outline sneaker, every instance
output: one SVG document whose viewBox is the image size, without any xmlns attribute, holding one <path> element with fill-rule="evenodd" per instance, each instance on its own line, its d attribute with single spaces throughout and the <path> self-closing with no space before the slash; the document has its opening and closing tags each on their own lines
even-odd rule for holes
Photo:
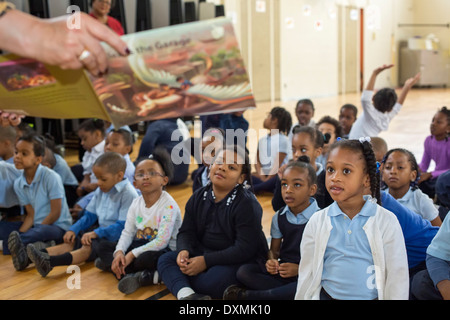
<svg viewBox="0 0 450 320">
<path fill-rule="evenodd" d="M 246 289 L 245 289 L 234 284 L 235 285 L 231 285 L 225 289 L 223 296 L 223 300 L 245 300 L 246 298 Z"/>
<path fill-rule="evenodd" d="M 111 270 L 111 266 L 107 264 L 99 257 L 97 257 L 94 262 L 95 267 L 103 271 L 110 272 Z"/>
<path fill-rule="evenodd" d="M 30 263 L 26 252 L 25 246 L 24 246 L 19 234 L 16 230 L 10 233 L 8 240 L 8 248 L 10 251 L 12 257 L 12 261 L 15 268 L 18 271 L 24 270 Z"/>
<path fill-rule="evenodd" d="M 46 276 L 53 268 L 50 264 L 50 256 L 46 253 L 42 251 L 37 250 L 35 246 L 33 244 L 29 244 L 28 246 L 27 244 L 27 252 L 28 256 L 33 263 L 34 263 L 37 270 L 42 277 L 46 277 Z"/>
<path fill-rule="evenodd" d="M 118 290 L 123 293 L 128 295 L 129 294 L 133 293 L 141 287 L 140 281 L 139 280 L 142 273 L 143 272 L 135 272 L 137 273 L 129 274 L 127 275 L 120 280 L 118 284 Z"/>
<path fill-rule="evenodd" d="M 180 299 L 178 300 L 211 300 L 211 298 L 210 296 L 197 293 L 194 293 L 190 295 Z"/>
</svg>

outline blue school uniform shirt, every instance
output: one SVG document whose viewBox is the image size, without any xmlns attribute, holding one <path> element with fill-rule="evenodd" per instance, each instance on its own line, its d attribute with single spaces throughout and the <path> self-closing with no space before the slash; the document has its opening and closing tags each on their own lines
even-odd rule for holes
<svg viewBox="0 0 450 320">
<path fill-rule="evenodd" d="M 56 160 L 56 164 L 53 168 L 53 170 L 59 174 L 62 180 L 63 184 L 63 185 L 72 186 L 78 186 L 78 182 L 75 176 L 70 168 L 67 163 L 65 159 L 58 154 L 54 154 Z"/>
<path fill-rule="evenodd" d="M 382 207 L 394 213 L 400 223 L 405 241 L 406 251 L 407 249 L 408 267 L 410 268 L 414 267 L 426 260 L 426 251 L 431 242 L 436 235 L 440 227 L 432 226 L 430 222 L 400 203 L 387 192 L 385 191 L 381 191 L 381 199 Z"/>
<path fill-rule="evenodd" d="M 69 229 L 78 235 L 80 231 L 88 230 L 97 220 L 99 227 L 93 231 L 98 235 L 99 238 L 104 238 L 110 241 L 118 241 L 125 224 L 127 213 L 130 206 L 133 201 L 138 195 L 136 190 L 126 178 L 115 185 L 106 193 L 102 192 L 99 187 L 93 192 L 94 196 L 87 206 L 85 213 L 82 218 Z"/>
<path fill-rule="evenodd" d="M 349 300 L 357 299 L 370 300 L 377 298 L 378 293 L 375 287 L 365 285 L 370 277 L 373 273 L 373 267 L 374 263 L 370 245 L 363 227 L 371 216 L 375 215 L 377 211 L 377 204 L 367 199 L 364 205 L 360 212 L 351 219 L 344 213 L 341 210 L 336 202 L 330 205 L 328 213 L 333 228 L 331 231 L 324 257 L 322 280 L 322 285 L 326 292 L 336 299 Z"/>
<path fill-rule="evenodd" d="M 438 232 L 432 241 L 427 250 L 427 254 L 431 255 L 442 260 L 450 261 L 450 214 L 447 214 Z"/>
<path fill-rule="evenodd" d="M 14 206 L 19 205 L 19 200 L 14 190 L 14 181 L 22 174 L 21 170 L 16 169 L 14 165 L 7 162 L 1 159 L 0 164 L 0 208 L 9 208 Z"/>
<path fill-rule="evenodd" d="M 437 234 L 431 243 L 427 250 L 427 256 L 426 263 L 429 275 L 433 282 L 436 287 L 439 282 L 446 280 L 450 280 L 450 214 L 447 214 Z"/>
<path fill-rule="evenodd" d="M 53 224 L 67 231 L 72 224 L 72 220 L 66 200 L 64 187 L 60 176 L 55 172 L 53 170 L 39 164 L 32 182 L 28 184 L 23 172 L 14 183 L 14 189 L 20 202 L 21 206 L 30 205 L 33 207 L 35 213 L 34 218 L 34 224 L 41 224 L 43 220 L 47 217 L 50 212 L 50 200 L 58 199 L 62 199 L 62 203 L 60 217 Z"/>
<path fill-rule="evenodd" d="M 271 230 L 270 232 L 272 237 L 276 239 L 280 239 L 284 237 L 280 230 L 278 224 L 278 215 L 286 215 L 288 222 L 294 225 L 299 225 L 307 223 L 313 214 L 320 209 L 315 199 L 311 197 L 309 201 L 310 201 L 310 205 L 304 210 L 296 215 L 290 210 L 287 205 L 281 212 L 275 214 L 272 219 Z"/>
</svg>

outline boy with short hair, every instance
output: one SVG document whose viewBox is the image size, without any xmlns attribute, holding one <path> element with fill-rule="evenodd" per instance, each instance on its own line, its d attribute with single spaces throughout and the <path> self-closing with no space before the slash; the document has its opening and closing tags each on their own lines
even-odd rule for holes
<svg viewBox="0 0 450 320">
<path fill-rule="evenodd" d="M 106 152 L 95 161 L 93 171 L 98 181 L 98 187 L 94 192 L 94 196 L 88 205 L 82 218 L 75 223 L 64 236 L 64 243 L 50 248 L 39 250 L 33 245 L 27 245 L 27 252 L 29 257 L 34 263 L 39 273 L 44 277 L 56 266 L 78 264 L 87 261 L 92 261 L 96 258 L 95 249 L 103 239 L 110 241 L 118 241 L 124 226 L 128 210 L 132 202 L 138 195 L 132 184 L 124 176 L 126 165 L 124 158 L 120 154 L 113 152 Z"/>
</svg>

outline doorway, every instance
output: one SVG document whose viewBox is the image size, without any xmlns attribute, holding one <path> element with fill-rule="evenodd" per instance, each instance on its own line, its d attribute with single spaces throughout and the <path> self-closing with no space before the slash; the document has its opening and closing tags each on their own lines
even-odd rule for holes
<svg viewBox="0 0 450 320">
<path fill-rule="evenodd" d="M 340 94 L 353 93 L 357 93 L 363 90 L 364 68 L 364 9 L 359 9 L 355 7 L 349 7 L 341 6 L 338 11 L 338 71 L 339 69 L 338 89 Z"/>
</svg>

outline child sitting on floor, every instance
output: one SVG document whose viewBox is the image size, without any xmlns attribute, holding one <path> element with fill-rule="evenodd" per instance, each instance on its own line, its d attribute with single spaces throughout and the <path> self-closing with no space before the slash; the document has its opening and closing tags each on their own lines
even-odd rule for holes
<svg viewBox="0 0 450 320">
<path fill-rule="evenodd" d="M 44 277 L 56 266 L 76 264 L 94 260 L 97 256 L 97 247 L 102 240 L 117 241 L 119 238 L 124 226 L 128 210 L 132 202 L 138 195 L 135 189 L 129 181 L 123 177 L 126 167 L 126 162 L 120 154 L 112 152 L 107 152 L 98 157 L 94 164 L 92 169 L 98 180 L 98 187 L 84 214 L 64 235 L 64 243 L 43 250 L 39 250 L 31 244 L 27 246 L 28 257 L 33 261 L 38 272 Z"/>
<path fill-rule="evenodd" d="M 30 243 L 51 241 L 60 242 L 66 230 L 68 230 L 72 223 L 61 178 L 57 173 L 41 164 L 45 151 L 45 144 L 42 138 L 33 134 L 20 137 L 17 142 L 14 159 L 15 167 L 19 170 L 23 169 L 21 176 L 14 183 L 14 189 L 21 206 L 25 207 L 26 216 L 23 221 L 12 222 L 0 221 L 0 236 L 2 240 L 8 239 L 8 247 L 3 246 L 3 254 L 11 254 L 14 266 L 18 271 L 26 268 L 29 264 L 25 246 Z"/>
<path fill-rule="evenodd" d="M 425 219 L 430 221 L 433 226 L 440 226 L 442 222 L 439 216 L 439 212 L 431 199 L 418 188 L 417 182 L 420 177 L 417 161 L 412 153 L 404 149 L 398 148 L 387 151 L 385 158 L 382 173 L 383 171 L 382 179 L 388 188 L 387 191 L 402 204 L 423 217 Z"/>
<path fill-rule="evenodd" d="M 284 170 L 281 181 L 282 193 L 286 206 L 276 212 L 272 219 L 271 232 L 271 244 L 269 254 L 264 266 L 257 263 L 242 265 L 237 272 L 237 279 L 245 286 L 233 285 L 228 287 L 224 294 L 224 300 L 294 300 L 298 276 L 298 267 L 300 259 L 300 244 L 305 226 L 312 215 L 320 209 L 313 197 L 317 189 L 316 181 L 317 177 L 308 157 L 302 156 L 296 161 L 291 161 Z"/>
<path fill-rule="evenodd" d="M 98 257 L 95 265 L 102 270 L 111 270 L 119 281 L 118 290 L 126 294 L 131 294 L 142 286 L 158 283 L 158 274 L 156 270 L 158 258 L 164 253 L 176 249 L 176 237 L 182 221 L 180 209 L 171 195 L 164 190 L 173 173 L 173 166 L 169 155 L 164 148 L 156 148 L 151 156 L 137 163 L 134 185 L 142 194 L 133 201 L 128 212 L 126 222 L 118 243 L 110 242 L 102 242 L 98 249 Z"/>
</svg>

